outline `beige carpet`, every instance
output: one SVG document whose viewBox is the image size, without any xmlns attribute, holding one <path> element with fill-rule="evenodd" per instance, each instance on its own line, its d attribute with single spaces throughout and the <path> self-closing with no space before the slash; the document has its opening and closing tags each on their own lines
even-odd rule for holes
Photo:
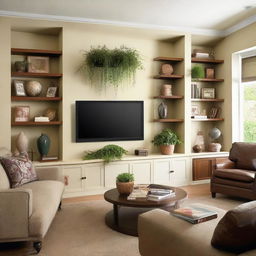
<svg viewBox="0 0 256 256">
<path fill-rule="evenodd" d="M 97 201 L 93 201 L 69 204 L 64 205 L 61 211 L 58 212 L 44 240 L 42 249 L 39 255 L 42 256 L 139 256 L 138 245 L 138 239 L 135 237 L 125 235 L 114 231 L 107 227 L 104 222 L 104 217 L 107 212 L 112 209 L 112 205 L 102 200 Z M 202 203 L 222 208 L 227 210 L 246 201 L 220 196 L 213 200 L 210 196 L 196 198 L 184 200 L 183 206 L 192 203 Z M 25 245 L 23 244 L 17 244 L 17 249 L 3 248 L 0 247 L 0 255 L 3 256 L 10 255 L 17 256 L 30 255 L 33 251 L 32 246 Z"/>
</svg>

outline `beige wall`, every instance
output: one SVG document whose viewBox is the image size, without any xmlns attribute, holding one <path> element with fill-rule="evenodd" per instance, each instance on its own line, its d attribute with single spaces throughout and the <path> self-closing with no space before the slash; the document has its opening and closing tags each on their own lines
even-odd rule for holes
<svg viewBox="0 0 256 256">
<path fill-rule="evenodd" d="M 225 79 L 225 81 L 222 88 L 220 88 L 220 93 L 224 96 L 225 100 L 223 107 L 223 113 L 225 117 L 225 121 L 223 124 L 223 140 L 227 150 L 231 147 L 232 141 L 232 120 L 231 116 L 232 110 L 232 79 L 231 75 L 232 61 L 232 54 L 238 51 L 246 49 L 252 47 L 256 45 L 256 23 L 255 23 L 247 27 L 232 34 L 221 41 L 215 48 L 215 52 L 216 58 L 220 58 L 224 59 L 225 63 L 223 64 L 223 68 L 219 70 L 219 75 Z"/>
</svg>

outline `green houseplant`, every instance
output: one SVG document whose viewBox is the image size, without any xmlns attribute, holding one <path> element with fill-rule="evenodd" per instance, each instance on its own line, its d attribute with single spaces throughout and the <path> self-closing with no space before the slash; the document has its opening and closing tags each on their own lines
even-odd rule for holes
<svg viewBox="0 0 256 256">
<path fill-rule="evenodd" d="M 124 154 L 128 153 L 127 152 L 126 150 L 119 146 L 115 145 L 107 145 L 103 147 L 103 148 L 96 151 L 91 152 L 87 152 L 85 156 L 84 155 L 84 160 L 101 159 L 102 159 L 107 163 L 116 159 L 118 160 L 122 158 Z"/>
<path fill-rule="evenodd" d="M 191 74 L 192 78 L 196 79 L 199 78 L 204 78 L 205 76 L 204 68 L 202 66 L 198 65 L 197 65 L 193 67 L 192 66 Z"/>
<path fill-rule="evenodd" d="M 142 60 L 138 51 L 134 49 L 123 46 L 119 48 L 109 49 L 105 46 L 100 46 L 96 48 L 92 48 L 84 53 L 84 59 L 81 68 L 88 76 L 92 86 L 102 89 L 112 85 L 115 89 L 124 84 L 135 84 L 135 77 L 137 69 L 142 69 Z"/>
<path fill-rule="evenodd" d="M 122 173 L 118 175 L 116 179 L 116 183 L 117 189 L 120 194 L 128 195 L 132 192 L 134 184 L 134 175 L 130 173 Z"/>
<path fill-rule="evenodd" d="M 152 141 L 153 144 L 157 146 L 160 146 L 160 150 L 162 154 L 167 155 L 173 154 L 174 150 L 176 144 L 180 144 L 181 142 L 177 134 L 170 129 L 164 129 L 162 132 L 157 135 L 156 135 Z"/>
</svg>

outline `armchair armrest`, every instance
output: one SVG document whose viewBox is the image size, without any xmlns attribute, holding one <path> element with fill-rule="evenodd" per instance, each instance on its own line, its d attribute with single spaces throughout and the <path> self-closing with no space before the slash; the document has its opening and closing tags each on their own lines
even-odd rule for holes
<svg viewBox="0 0 256 256">
<path fill-rule="evenodd" d="M 25 189 L 20 188 L 16 189 L 0 190 L 0 240 L 6 240 L 11 239 L 24 238 L 28 237 L 29 233 L 28 229 L 29 225 L 29 218 L 32 213 L 32 189 Z"/>
<path fill-rule="evenodd" d="M 215 166 L 215 169 L 231 169 L 235 168 L 235 164 L 234 162 L 229 160 L 228 158 L 226 161 L 221 163 L 217 163 Z"/>
<path fill-rule="evenodd" d="M 57 167 L 36 167 L 35 169 L 39 180 L 55 180 L 59 181 L 64 182 L 64 176 L 63 176 L 61 168 Z"/>
</svg>

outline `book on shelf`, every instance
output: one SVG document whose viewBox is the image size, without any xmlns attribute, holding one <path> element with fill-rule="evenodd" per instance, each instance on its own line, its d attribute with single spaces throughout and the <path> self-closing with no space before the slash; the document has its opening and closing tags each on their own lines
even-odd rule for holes
<svg viewBox="0 0 256 256">
<path fill-rule="evenodd" d="M 176 217 L 180 218 L 189 222 L 193 224 L 196 224 L 204 222 L 218 217 L 217 212 L 214 211 L 209 209 L 198 206 L 194 206 L 192 205 L 183 208 L 179 208 L 172 211 L 171 214 Z"/>
<path fill-rule="evenodd" d="M 193 115 L 195 116 L 191 116 L 191 118 L 196 119 L 207 119 L 207 115 Z"/>
<path fill-rule="evenodd" d="M 39 116 L 37 117 L 35 117 L 34 120 L 36 122 L 49 122 L 49 120 L 50 122 L 49 117 Z"/>
<path fill-rule="evenodd" d="M 197 99 L 201 98 L 201 91 L 200 87 L 196 84 L 191 84 L 191 98 L 193 99 Z"/>
</svg>

